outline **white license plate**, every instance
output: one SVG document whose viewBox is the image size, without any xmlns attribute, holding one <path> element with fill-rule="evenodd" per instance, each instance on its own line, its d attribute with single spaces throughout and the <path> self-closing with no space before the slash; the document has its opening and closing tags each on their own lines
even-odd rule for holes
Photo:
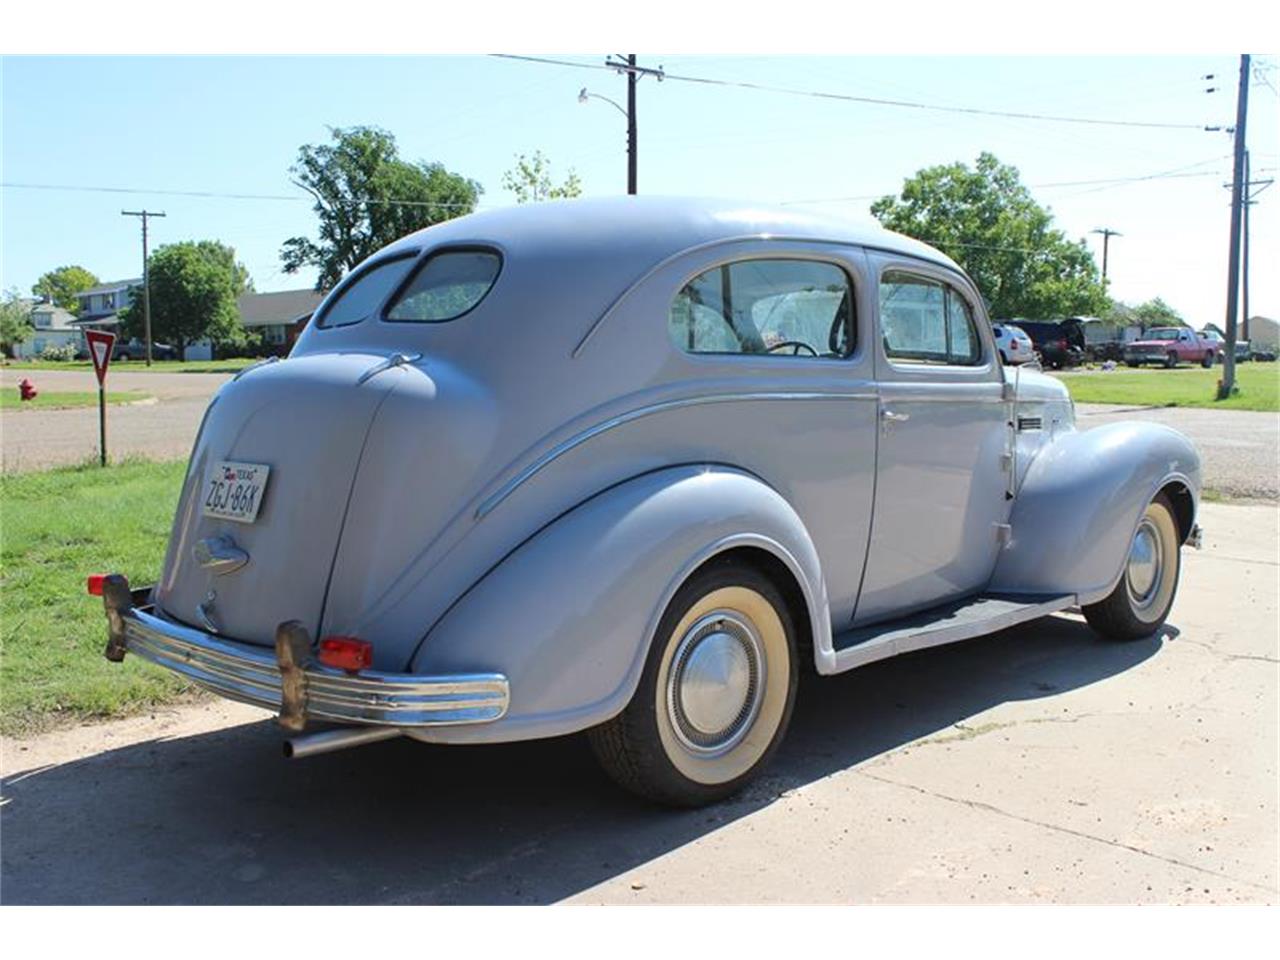
<svg viewBox="0 0 1280 960">
<path fill-rule="evenodd" d="M 213 464 L 207 472 L 201 494 L 203 515 L 243 523 L 253 523 L 260 508 L 270 470 L 266 465 L 249 463 L 220 461 Z"/>
</svg>

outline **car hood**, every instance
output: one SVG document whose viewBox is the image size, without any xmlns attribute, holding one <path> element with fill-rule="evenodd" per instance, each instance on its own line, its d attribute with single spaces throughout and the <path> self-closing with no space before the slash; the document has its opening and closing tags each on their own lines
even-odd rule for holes
<svg viewBox="0 0 1280 960">
<path fill-rule="evenodd" d="M 1129 342 L 1128 346 L 1169 346 L 1174 345 L 1179 341 L 1168 339 L 1147 339 L 1143 338 Z"/>
</svg>

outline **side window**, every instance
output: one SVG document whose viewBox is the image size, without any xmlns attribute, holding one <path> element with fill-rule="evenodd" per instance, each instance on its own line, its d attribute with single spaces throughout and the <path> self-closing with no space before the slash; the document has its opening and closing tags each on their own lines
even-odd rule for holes
<svg viewBox="0 0 1280 960">
<path fill-rule="evenodd" d="M 880 285 L 880 319 L 885 352 L 890 359 L 902 363 L 921 363 L 955 365 L 978 365 L 982 358 L 981 345 L 968 303 L 954 290 L 941 282 L 897 271 L 888 271 L 882 277 Z"/>
<path fill-rule="evenodd" d="M 382 262 L 366 270 L 338 291 L 335 298 L 318 318 L 316 325 L 321 328 L 336 327 L 360 322 L 373 313 L 400 282 L 413 264 L 415 258 L 411 255 Z"/>
<path fill-rule="evenodd" d="M 846 358 L 853 352 L 853 285 L 842 268 L 823 261 L 781 260 L 747 260 L 716 267 L 694 278 L 676 296 L 669 311 L 668 330 L 673 343 L 685 352 L 701 354 L 742 354 L 813 358 Z"/>
</svg>

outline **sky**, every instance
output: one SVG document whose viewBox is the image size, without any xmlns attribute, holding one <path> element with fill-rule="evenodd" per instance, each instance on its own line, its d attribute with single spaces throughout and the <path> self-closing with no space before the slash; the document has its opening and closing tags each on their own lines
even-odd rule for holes
<svg viewBox="0 0 1280 960">
<path fill-rule="evenodd" d="M 0 154 L 0 286 L 27 292 L 43 271 L 79 263 L 107 281 L 140 275 L 139 222 L 121 209 L 165 211 L 151 226 L 151 247 L 186 239 L 217 239 L 234 247 L 260 292 L 311 286 L 314 273 L 284 274 L 279 255 L 284 239 L 315 233 L 315 214 L 287 173 L 300 145 L 325 141 L 330 127 L 371 124 L 393 132 L 405 159 L 436 161 L 483 184 L 482 209 L 515 202 L 500 182 L 516 154 L 542 150 L 559 179 L 572 167 L 590 196 L 626 192 L 625 118 L 601 99 L 578 102 L 581 87 L 625 104 L 625 78 L 609 71 L 467 55 L 440 56 L 4 57 L 0 66 L 2 137 Z M 1086 238 L 1101 264 L 1101 227 L 1119 231 L 1109 245 L 1111 295 L 1130 303 L 1161 296 L 1195 325 L 1224 324 L 1232 137 L 1200 128 L 1233 124 L 1239 59 L 1233 56 L 950 57 L 702 56 L 654 53 L 639 58 L 672 74 L 944 106 L 1150 123 L 1189 124 L 1191 129 L 1068 123 L 915 109 L 675 80 L 642 79 L 638 93 L 640 193 L 726 197 L 810 206 L 855 220 L 868 220 L 871 199 L 900 190 L 903 180 L 927 165 L 972 161 L 984 150 L 1013 165 L 1070 238 Z M 1278 188 L 1272 188 L 1251 209 L 1251 313 L 1280 317 Z M 1255 180 L 1273 177 L 1280 160 L 1277 58 L 1262 57 L 1265 73 L 1251 84 L 1248 138 Z M 286 199 L 174 196 L 161 191 L 267 195 Z M 561 58 L 599 67 L 609 51 Z M 1087 183 L 1168 173 L 1167 178 Z"/>
</svg>

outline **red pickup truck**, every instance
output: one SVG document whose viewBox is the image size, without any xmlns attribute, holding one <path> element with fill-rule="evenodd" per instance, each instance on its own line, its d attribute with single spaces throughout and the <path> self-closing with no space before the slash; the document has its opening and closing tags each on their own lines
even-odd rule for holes
<svg viewBox="0 0 1280 960">
<path fill-rule="evenodd" d="M 1189 327 L 1152 328 L 1141 338 L 1125 345 L 1123 354 L 1125 363 L 1132 368 L 1147 363 L 1159 363 L 1171 368 L 1182 362 L 1197 363 L 1204 367 L 1211 367 L 1215 361 L 1221 359 L 1221 350 L 1214 342 L 1203 338 Z"/>
</svg>

